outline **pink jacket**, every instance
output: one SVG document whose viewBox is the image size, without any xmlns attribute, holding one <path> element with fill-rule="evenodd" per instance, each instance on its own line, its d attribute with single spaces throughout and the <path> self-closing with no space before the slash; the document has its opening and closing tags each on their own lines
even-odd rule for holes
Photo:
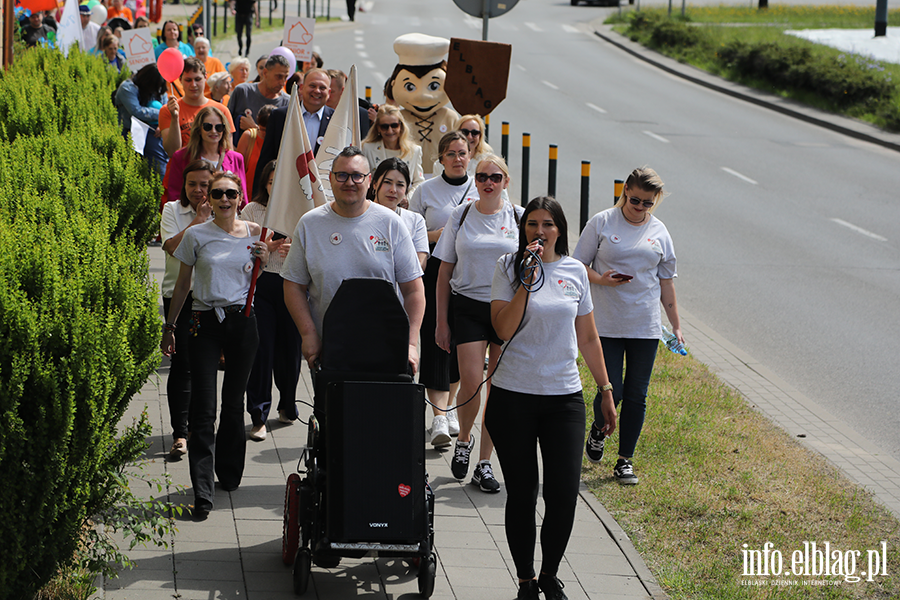
<svg viewBox="0 0 900 600">
<path fill-rule="evenodd" d="M 169 201 L 178 200 L 183 186 L 183 171 L 188 163 L 187 150 L 183 148 L 175 152 L 168 164 L 167 168 L 168 182 L 167 197 Z M 244 160 L 242 155 L 235 151 L 230 150 L 225 152 L 223 159 L 222 170 L 231 172 L 238 176 L 241 182 L 242 196 L 240 208 L 244 207 L 250 200 L 247 195 L 247 191 Z"/>
</svg>

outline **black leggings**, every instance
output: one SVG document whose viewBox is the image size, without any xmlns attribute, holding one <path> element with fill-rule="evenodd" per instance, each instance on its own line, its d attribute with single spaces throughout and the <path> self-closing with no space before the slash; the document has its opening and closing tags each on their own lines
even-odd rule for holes
<svg viewBox="0 0 900 600">
<path fill-rule="evenodd" d="M 516 566 L 518 578 L 525 580 L 534 578 L 534 549 L 536 538 L 535 512 L 539 486 L 537 446 L 540 442 L 544 478 L 543 493 L 545 512 L 541 529 L 542 573 L 555 576 L 567 545 L 573 525 L 581 475 L 581 460 L 585 423 L 585 406 L 581 390 L 569 395 L 544 396 L 519 393 L 492 386 L 484 417 L 485 425 L 490 432 L 500 464 L 507 491 L 505 527 L 509 548 Z"/>
</svg>

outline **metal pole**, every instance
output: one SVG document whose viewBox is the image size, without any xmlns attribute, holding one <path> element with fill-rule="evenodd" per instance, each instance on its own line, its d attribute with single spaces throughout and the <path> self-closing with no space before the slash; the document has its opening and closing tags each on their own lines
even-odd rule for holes
<svg viewBox="0 0 900 600">
<path fill-rule="evenodd" d="M 522 164 L 521 204 L 523 207 L 527 205 L 529 192 L 530 143 L 530 133 L 523 133 Z"/>
<path fill-rule="evenodd" d="M 501 155 L 504 160 L 508 162 L 509 136 L 509 122 L 503 121 L 502 124 L 502 132 L 501 151 Z"/>
<path fill-rule="evenodd" d="M 272 18 L 273 4 L 273 0 L 269 0 L 269 17 L 268 19 L 270 28 L 272 25 Z"/>
<path fill-rule="evenodd" d="M 488 26 L 490 10 L 489 1 L 491 0 L 483 0 L 482 7 L 482 40 L 487 42 L 488 38 Z"/>
<path fill-rule="evenodd" d="M 327 5 L 327 9 L 326 20 L 329 21 L 331 20 L 330 16 L 331 0 L 328 0 Z"/>
<path fill-rule="evenodd" d="M 215 0 L 203 0 L 202 10 L 202 14 L 201 14 L 204 36 L 208 36 L 208 32 L 212 31 L 212 10 L 211 5 L 214 4 Z"/>
<path fill-rule="evenodd" d="M 554 144 L 549 145 L 548 185 L 548 196 L 556 197 L 557 173 L 557 159 L 558 147 Z"/>
<path fill-rule="evenodd" d="M 682 6 L 681 15 L 683 19 L 685 17 L 686 1 L 687 0 L 682 0 Z"/>
<path fill-rule="evenodd" d="M 215 37 L 217 33 L 218 16 L 217 14 L 218 6 L 218 2 L 213 2 L 212 37 Z"/>
<path fill-rule="evenodd" d="M 668 17 L 671 18 L 672 8 L 672 0 L 668 0 Z"/>
<path fill-rule="evenodd" d="M 582 161 L 581 180 L 581 205 L 580 224 L 579 231 L 582 231 L 586 225 L 589 219 L 589 205 L 590 161 Z"/>
<path fill-rule="evenodd" d="M 875 36 L 876 37 L 881 37 L 886 36 L 886 31 L 888 19 L 888 0 L 876 0 Z"/>
<path fill-rule="evenodd" d="M 483 132 L 485 142 L 488 142 L 489 132 L 490 118 L 489 114 L 484 116 L 485 129 L 484 134 Z"/>
<path fill-rule="evenodd" d="M 614 182 L 614 198 L 613 205 L 616 204 L 623 191 L 624 181 L 620 179 L 616 179 Z"/>
</svg>

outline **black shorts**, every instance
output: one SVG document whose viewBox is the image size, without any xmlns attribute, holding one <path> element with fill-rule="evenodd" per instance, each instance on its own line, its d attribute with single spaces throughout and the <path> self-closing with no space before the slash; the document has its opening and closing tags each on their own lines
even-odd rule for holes
<svg viewBox="0 0 900 600">
<path fill-rule="evenodd" d="M 474 300 L 463 295 L 454 293 L 451 303 L 454 317 L 453 328 L 453 337 L 457 346 L 467 343 L 485 340 L 499 345 L 503 343 L 494 330 L 491 321 L 491 308 L 490 303 Z"/>
</svg>

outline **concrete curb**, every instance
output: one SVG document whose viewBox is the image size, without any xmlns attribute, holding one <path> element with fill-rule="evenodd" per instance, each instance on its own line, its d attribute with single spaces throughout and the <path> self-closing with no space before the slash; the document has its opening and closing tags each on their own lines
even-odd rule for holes
<svg viewBox="0 0 900 600">
<path fill-rule="evenodd" d="M 596 36 L 624 51 L 666 72 L 710 89 L 821 127 L 896 151 L 900 151 L 900 135 L 886 132 L 864 122 L 808 107 L 772 94 L 750 88 L 722 79 L 692 66 L 683 64 L 647 48 L 614 31 L 612 26 L 603 24 L 602 20 L 598 19 L 589 23 Z"/>
</svg>

